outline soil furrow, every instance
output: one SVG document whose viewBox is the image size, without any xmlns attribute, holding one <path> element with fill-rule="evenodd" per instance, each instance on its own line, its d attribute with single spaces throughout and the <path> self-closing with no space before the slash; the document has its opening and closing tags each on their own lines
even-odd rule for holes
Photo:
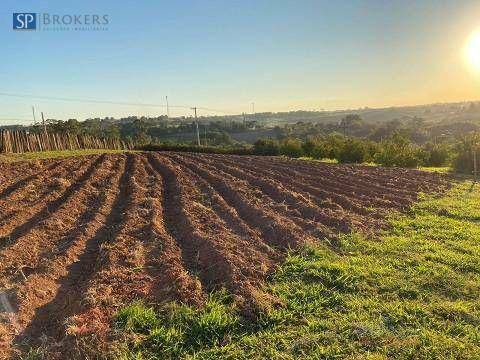
<svg viewBox="0 0 480 360">
<path fill-rule="evenodd" d="M 7 184 L 11 181 L 1 181 L 2 189 L 4 189 L 0 191 L 0 199 L 5 197 L 9 195 L 15 191 L 23 187 L 31 181 L 41 176 L 46 172 L 50 172 L 60 165 L 60 161 L 56 161 L 51 164 L 44 166 L 39 165 L 35 166 L 32 164 L 28 166 L 24 165 L 21 170 L 11 173 L 9 173 L 11 179 L 16 179 L 17 174 L 22 176 L 19 180 L 15 180 L 8 185 Z M 32 175 L 28 173 L 33 172 Z"/>
<path fill-rule="evenodd" d="M 291 221 L 304 232 L 320 240 L 333 236 L 333 234 L 329 228 L 310 214 L 306 216 L 288 200 L 292 194 L 285 194 L 277 192 L 276 189 L 271 187 L 267 189 L 260 187 L 251 185 L 242 174 L 238 175 L 239 171 L 234 169 L 233 171 L 237 176 L 227 169 L 221 169 L 222 165 L 215 163 L 202 163 L 201 165 L 211 173 L 221 174 L 224 178 L 233 180 L 236 189 L 241 189 L 246 193 L 245 198 L 252 198 L 259 205 L 261 209 L 269 209 L 277 217 L 281 217 L 282 221 Z M 343 227 L 344 231 L 348 231 L 349 225 L 340 219 L 332 218 L 333 225 L 339 225 Z M 175 157 L 176 161 L 183 163 L 186 161 L 198 163 L 198 161 L 188 159 L 185 157 Z M 326 217 L 322 214 L 315 214 L 327 224 Z M 174 157 L 177 155 L 170 155 Z"/>
<path fill-rule="evenodd" d="M 258 229 L 252 228 L 238 216 L 236 210 L 232 207 L 213 189 L 211 185 L 196 173 L 187 167 L 184 167 L 185 171 L 190 175 L 195 183 L 195 186 L 205 195 L 205 199 L 204 203 L 215 211 L 218 217 L 222 219 L 229 227 L 231 230 L 241 238 L 249 242 L 245 245 L 253 248 L 268 256 L 273 260 L 277 258 L 277 255 L 274 249 L 273 249 L 261 240 L 261 234 Z"/>
<path fill-rule="evenodd" d="M 271 246 L 277 247 L 281 249 L 286 249 L 305 242 L 308 237 L 298 226 L 286 217 L 281 217 L 272 211 L 267 210 L 260 201 L 256 202 L 250 200 L 251 196 L 245 188 L 245 184 L 240 181 L 231 180 L 227 181 L 229 175 L 223 177 L 209 171 L 186 159 L 182 159 L 174 154 L 166 154 L 195 172 L 209 183 L 223 198 L 231 207 L 235 208 L 239 216 L 250 226 L 259 230 L 262 234 L 262 239 Z"/>
<path fill-rule="evenodd" d="M 328 192 L 350 199 L 372 205 L 372 201 L 388 208 L 393 206 L 397 207 L 401 207 L 411 202 L 413 193 L 405 194 L 398 196 L 394 188 L 386 193 L 384 187 L 381 192 L 375 189 L 375 182 L 365 183 L 357 180 L 358 176 L 355 172 L 344 174 L 340 173 L 336 173 L 336 168 L 327 167 L 318 169 L 314 168 L 303 168 L 292 165 L 291 166 L 280 163 L 270 163 L 264 162 L 260 159 L 259 164 L 265 164 L 265 168 L 274 173 L 278 173 L 284 176 L 297 179 L 303 183 L 320 189 L 324 189 Z M 383 196 L 380 198 L 376 195 L 379 193 Z"/>
<path fill-rule="evenodd" d="M 45 205 L 36 213 L 23 223 L 12 230 L 6 237 L 6 242 L 11 244 L 15 243 L 18 239 L 40 223 L 49 217 L 69 198 L 75 194 L 75 192 L 79 190 L 95 170 L 105 159 L 105 155 L 96 159 L 78 179 L 78 180 L 64 190 L 59 197 L 49 202 Z"/>
<path fill-rule="evenodd" d="M 355 176 L 355 184 L 377 191 L 382 194 L 395 194 L 401 197 L 414 195 L 416 186 L 422 185 L 423 180 L 434 180 L 439 175 L 431 173 L 421 172 L 399 168 L 381 168 L 373 166 L 325 164 L 317 162 L 307 163 L 303 160 L 289 159 L 278 162 L 303 171 L 307 174 L 311 174 L 312 169 L 314 172 L 328 170 L 334 175 L 337 174 L 342 178 L 350 179 L 352 175 Z"/>
<path fill-rule="evenodd" d="M 195 259 L 186 266 L 194 266 L 205 289 L 210 290 L 223 286 L 242 297 L 249 303 L 255 302 L 252 290 L 252 284 L 265 275 L 268 268 L 264 256 L 247 246 L 242 246 L 244 242 L 241 238 L 230 231 L 227 225 L 214 211 L 199 203 L 197 198 L 190 196 L 198 191 L 187 193 L 185 189 L 185 184 L 195 185 L 181 169 L 173 165 L 166 158 L 150 157 L 151 162 L 154 168 L 158 170 L 166 181 L 164 189 L 166 196 L 163 203 L 167 206 L 165 218 L 168 227 L 183 249 L 185 255 L 190 256 L 193 248 Z M 171 205 L 175 203 L 174 198 L 179 206 Z M 232 239 L 226 242 L 225 238 Z"/>
<path fill-rule="evenodd" d="M 4 250 L 0 255 L 0 272 L 3 276 L 0 282 L 0 287 L 11 287 L 11 281 L 21 280 L 23 278 L 27 279 L 38 272 L 53 258 L 61 256 L 69 247 L 75 238 L 94 217 L 98 206 L 102 203 L 103 197 L 101 193 L 105 188 L 108 175 L 112 169 L 112 159 L 108 159 L 103 167 L 97 168 L 65 202 L 61 203 L 57 210 L 46 219 L 21 236 L 13 246 Z M 28 253 L 18 250 L 28 246 Z"/>
<path fill-rule="evenodd" d="M 59 279 L 67 273 L 67 267 L 73 262 L 77 260 L 78 251 L 85 236 L 85 232 L 93 225 L 98 226 L 98 213 L 105 204 L 105 192 L 110 186 L 114 185 L 111 179 L 113 175 L 119 172 L 120 162 L 115 158 L 109 158 L 105 165 L 99 169 L 77 193 L 57 211 L 54 217 L 61 220 L 63 228 L 49 226 L 46 222 L 28 236 L 27 242 L 33 242 L 47 238 L 52 239 L 52 247 L 44 251 L 38 256 L 12 258 L 7 265 L 7 269 L 21 268 L 21 273 L 17 272 L 4 278 L 9 277 L 11 282 L 7 285 L 15 288 L 15 301 L 18 309 L 17 318 L 23 328 L 33 319 L 36 310 L 40 308 L 53 299 L 60 284 Z"/>
<path fill-rule="evenodd" d="M 100 211 L 95 213 L 95 221 L 90 222 L 88 228 L 80 235 L 69 249 L 66 256 L 68 259 L 62 275 L 57 281 L 57 289 L 52 300 L 37 309 L 33 319 L 19 336 L 17 342 L 28 340 L 39 343 L 35 334 L 43 333 L 47 338 L 60 339 L 64 338 L 68 326 L 65 322 L 68 318 L 78 312 L 87 294 L 83 293 L 86 283 L 95 271 L 95 265 L 103 244 L 116 238 L 117 232 L 122 220 L 125 203 L 129 173 L 132 163 L 132 159 L 129 155 L 125 164 L 122 159 L 121 173 L 116 173 L 112 178 L 112 188 L 105 191 L 105 199 Z"/>
<path fill-rule="evenodd" d="M 263 172 L 258 171 L 256 176 L 246 170 L 245 167 L 240 168 L 228 165 L 224 162 L 217 161 L 210 163 L 210 165 L 241 180 L 245 180 L 251 185 L 258 188 L 273 200 L 278 203 L 284 203 L 288 206 L 299 211 L 301 218 L 321 223 L 325 225 L 339 229 L 344 232 L 348 232 L 352 225 L 360 226 L 360 221 L 355 222 L 350 213 L 348 220 L 344 211 L 340 211 L 334 213 L 331 209 L 319 207 L 311 201 L 305 196 L 295 191 L 291 191 L 284 186 L 285 183 L 280 183 L 270 179 L 257 177 Z M 361 208 L 350 203 L 348 209 L 352 209 L 360 215 L 365 215 Z"/>
<path fill-rule="evenodd" d="M 50 202 L 60 198 L 65 190 L 70 184 L 69 178 L 75 179 L 90 167 L 93 162 L 79 159 L 78 161 L 74 161 L 70 164 L 65 164 L 61 165 L 53 172 L 45 172 L 41 175 L 35 177 L 28 185 L 21 188 L 21 192 L 14 192 L 0 199 L 0 207 L 1 211 L 0 220 L 0 235 L 2 234 L 5 239 L 12 241 L 10 232 L 19 224 L 27 221 L 34 214 L 44 207 L 46 202 Z"/>
<path fill-rule="evenodd" d="M 372 212 L 365 212 L 365 207 L 374 205 L 378 207 L 390 209 L 394 205 L 399 203 L 394 201 L 377 197 L 377 193 L 365 188 L 351 185 L 353 183 L 344 184 L 328 181 L 324 175 L 320 173 L 314 176 L 309 176 L 294 170 L 293 168 L 288 168 L 273 164 L 269 166 L 264 166 L 252 165 L 252 162 L 238 159 L 234 162 L 227 159 L 225 163 L 241 165 L 242 169 L 247 169 L 255 173 L 260 174 L 265 178 L 269 179 L 273 178 L 286 186 L 297 190 L 300 189 L 307 194 L 320 194 L 320 200 L 324 200 L 329 199 L 343 208 L 353 208 L 358 214 L 373 216 Z M 379 216 L 385 215 L 380 212 Z"/>
<path fill-rule="evenodd" d="M 150 195 L 152 195 L 152 183 L 149 179 L 149 175 L 146 169 L 145 158 L 134 155 L 132 168 L 129 174 L 127 187 L 128 191 L 122 222 L 119 226 L 115 240 L 106 244 L 102 248 L 102 255 L 97 258 L 96 273 L 89 283 L 87 292 L 92 300 L 88 307 L 93 308 L 101 304 L 105 305 L 109 303 L 127 302 L 139 297 L 144 298 L 150 293 L 152 280 L 146 270 L 148 257 L 147 248 L 149 240 L 155 240 L 149 238 L 153 211 Z M 157 246 L 163 247 L 163 239 L 156 239 Z"/>
<path fill-rule="evenodd" d="M 199 210 L 192 208 L 201 204 L 195 202 L 190 204 L 185 191 L 185 178 L 179 178 L 179 169 L 175 167 L 167 160 L 156 157 L 149 157 L 153 168 L 158 171 L 163 180 L 164 189 L 163 187 L 164 220 L 166 227 L 173 238 L 175 238 L 182 251 L 182 257 L 186 268 L 192 276 L 198 276 L 204 288 L 211 288 L 215 286 L 219 277 L 223 274 L 230 278 L 232 272 L 231 266 L 223 257 L 219 250 L 215 248 L 207 237 L 201 230 L 200 221 L 208 219 L 204 214 L 203 219 L 195 219 L 194 212 Z M 227 282 L 231 282 L 231 278 L 222 279 Z"/>
<path fill-rule="evenodd" d="M 145 168 L 149 176 L 149 184 L 147 196 L 145 200 L 145 207 L 149 209 L 148 220 L 148 224 L 144 231 L 145 262 L 144 269 L 147 274 L 150 278 L 150 287 L 148 291 L 148 298 L 154 300 L 165 299 L 165 301 L 179 299 L 186 302 L 199 305 L 203 299 L 203 295 L 201 285 L 191 277 L 183 266 L 181 250 L 176 242 L 169 234 L 166 228 L 163 215 L 164 211 L 162 202 L 163 196 L 163 182 L 158 173 L 153 168 L 148 160 L 143 157 Z"/>
<path fill-rule="evenodd" d="M 302 160 L 290 159 L 282 159 L 271 163 L 271 168 L 282 168 L 288 171 L 295 171 L 301 176 L 318 181 L 322 179 L 328 181 L 334 181 L 340 190 L 345 186 L 348 188 L 353 183 L 357 189 L 370 189 L 370 191 L 377 191 L 383 195 L 398 195 L 401 197 L 408 196 L 413 193 L 409 190 L 407 191 L 403 188 L 393 187 L 390 179 L 383 178 L 377 179 L 368 174 L 372 167 L 366 167 L 347 165 L 341 165 L 321 163 L 313 161 L 307 162 Z M 257 163 L 262 163 L 269 164 L 269 158 L 260 158 Z M 386 192 L 387 188 L 390 191 Z"/>
</svg>

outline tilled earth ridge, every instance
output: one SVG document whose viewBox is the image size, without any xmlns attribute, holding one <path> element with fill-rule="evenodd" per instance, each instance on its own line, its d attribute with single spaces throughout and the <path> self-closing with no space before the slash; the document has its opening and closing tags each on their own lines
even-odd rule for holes
<svg viewBox="0 0 480 360">
<path fill-rule="evenodd" d="M 328 164 L 281 158 L 183 153 L 134 153 L 128 154 L 109 154 L 13 164 L 0 164 L 0 358 L 11 358 L 17 349 L 30 345 L 49 344 L 48 358 L 78 357 L 73 339 L 93 333 L 100 344 L 107 344 L 111 321 L 117 307 L 139 298 L 158 303 L 174 300 L 201 305 L 208 292 L 223 287 L 233 293 L 244 314 L 250 316 L 259 308 L 275 301 L 262 291 L 262 281 L 289 250 L 310 241 L 334 247 L 337 234 L 357 230 L 373 232 L 385 227 L 385 216 L 393 211 L 405 211 L 417 198 L 419 192 L 438 192 L 449 186 L 446 176 L 414 170 Z"/>
</svg>

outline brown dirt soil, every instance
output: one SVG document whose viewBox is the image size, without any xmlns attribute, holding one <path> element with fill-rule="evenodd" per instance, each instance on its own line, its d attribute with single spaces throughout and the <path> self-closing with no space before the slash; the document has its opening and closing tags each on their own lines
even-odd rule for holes
<svg viewBox="0 0 480 360">
<path fill-rule="evenodd" d="M 385 226 L 385 216 L 392 211 L 404 211 L 415 201 L 419 192 L 440 191 L 448 186 L 447 178 L 441 175 L 412 170 L 326 164 L 278 158 L 176 153 L 150 153 L 146 154 L 108 154 L 30 163 L 0 164 L 0 359 L 15 357 L 30 346 L 46 345 L 48 359 L 83 358 L 82 339 L 93 339 L 98 346 L 108 345 L 112 317 L 118 307 L 138 298 L 154 303 L 176 300 L 200 306 L 209 291 L 224 287 L 234 294 L 245 316 L 252 316 L 260 309 L 275 301 L 262 291 L 262 281 L 275 267 L 289 249 L 311 241 L 334 247 L 336 234 L 357 229 L 370 233 Z"/>
</svg>

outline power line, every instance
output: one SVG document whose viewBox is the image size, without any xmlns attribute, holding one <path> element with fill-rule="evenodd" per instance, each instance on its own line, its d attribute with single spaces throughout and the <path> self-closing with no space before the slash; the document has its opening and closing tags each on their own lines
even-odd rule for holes
<svg viewBox="0 0 480 360">
<path fill-rule="evenodd" d="M 8 121 L 12 120 L 17 121 L 26 121 L 30 122 L 32 121 L 31 119 L 15 118 L 0 118 L 0 121 Z"/>
<path fill-rule="evenodd" d="M 45 100 L 60 101 L 68 102 L 91 103 L 104 104 L 117 105 L 145 107 L 159 107 L 166 108 L 167 112 L 169 112 L 169 108 L 191 109 L 191 106 L 181 105 L 170 105 L 168 102 L 168 97 L 166 97 L 166 102 L 162 104 L 150 103 L 138 103 L 118 101 L 108 100 L 83 99 L 77 98 L 72 98 L 49 96 L 38 95 L 30 94 L 21 94 L 0 92 L 0 96 L 22 98 Z M 205 111 L 209 111 L 222 113 L 229 114 L 236 114 L 237 112 L 222 110 L 218 109 L 214 109 L 203 107 L 197 107 L 197 108 Z"/>
<path fill-rule="evenodd" d="M 156 107 L 166 107 L 166 104 L 140 103 L 125 102 L 119 101 L 100 100 L 88 99 L 70 98 L 60 97 L 46 96 L 27 94 L 20 94 L 6 93 L 0 92 L 0 96 L 23 98 L 59 101 L 89 103 L 110 104 L 115 105 L 137 106 Z M 169 105 L 169 107 L 182 108 L 186 109 L 190 109 L 190 106 L 173 105 Z"/>
</svg>

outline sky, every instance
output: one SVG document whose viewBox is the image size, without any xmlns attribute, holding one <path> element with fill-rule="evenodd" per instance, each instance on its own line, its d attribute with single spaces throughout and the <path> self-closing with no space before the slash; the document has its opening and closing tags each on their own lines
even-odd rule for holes
<svg viewBox="0 0 480 360">
<path fill-rule="evenodd" d="M 480 1 L 324 1 L 320 0 L 162 1 L 61 1 L 1 0 L 0 5 L 0 41 L 2 48 L 0 59 L 0 124 L 28 123 L 32 121 L 32 106 L 47 117 L 60 119 L 136 115 L 163 115 L 166 95 L 171 106 L 171 115 L 191 115 L 190 106 L 202 107 L 198 115 L 251 112 L 253 102 L 256 112 L 271 111 L 352 109 L 362 107 L 382 107 L 480 99 L 480 71 L 473 69 L 465 59 L 464 48 L 471 34 L 480 28 Z M 109 15 L 108 29 L 103 31 L 13 31 L 12 14 L 23 12 L 78 15 L 89 14 Z M 99 101 L 95 103 L 40 99 L 33 96 Z M 131 105 L 102 103 L 101 102 L 125 102 Z M 25 97 L 12 97 L 5 94 L 17 94 Z M 141 106 L 148 103 L 160 106 Z"/>
</svg>

